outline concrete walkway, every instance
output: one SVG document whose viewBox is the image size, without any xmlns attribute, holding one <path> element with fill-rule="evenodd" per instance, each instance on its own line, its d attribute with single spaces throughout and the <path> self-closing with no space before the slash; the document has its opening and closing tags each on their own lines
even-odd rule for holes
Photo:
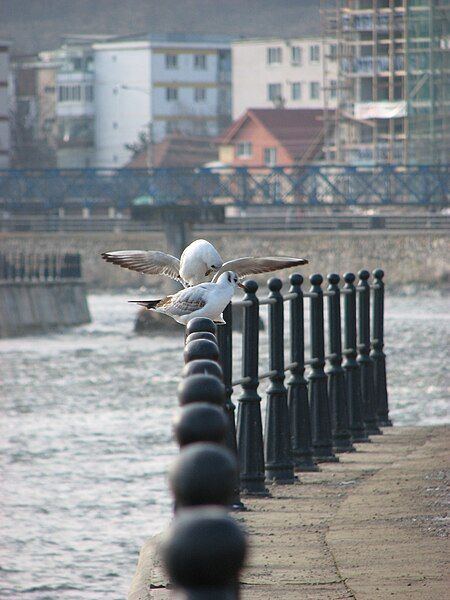
<svg viewBox="0 0 450 600">
<path fill-rule="evenodd" d="M 358 452 L 341 456 L 341 463 L 321 465 L 321 472 L 300 474 L 301 483 L 287 486 L 271 486 L 271 498 L 262 499 L 246 498 L 248 511 L 234 515 L 249 531 L 251 548 L 249 564 L 242 576 L 242 600 L 337 600 L 347 598 L 362 600 L 382 599 L 427 600 L 440 600 L 447 597 L 450 581 L 447 576 L 450 550 L 445 528 L 446 503 L 449 499 L 444 470 L 448 467 L 450 427 L 418 427 L 414 428 L 386 428 L 383 436 L 372 437 L 372 444 L 358 444 Z M 166 589 L 150 589 L 150 581 L 155 585 L 165 585 L 165 579 L 154 559 L 151 541 L 144 547 L 128 600 L 170 599 L 170 592 Z"/>
</svg>

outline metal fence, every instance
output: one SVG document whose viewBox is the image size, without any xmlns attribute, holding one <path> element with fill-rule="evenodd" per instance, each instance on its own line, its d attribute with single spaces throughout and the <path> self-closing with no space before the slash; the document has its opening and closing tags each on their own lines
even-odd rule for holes
<svg viewBox="0 0 450 600">
<path fill-rule="evenodd" d="M 227 507 L 244 508 L 239 494 L 268 496 L 267 483 L 295 483 L 297 472 L 318 470 L 321 462 L 337 462 L 339 452 L 355 452 L 355 443 L 371 441 L 369 436 L 382 434 L 380 426 L 390 426 L 384 348 L 384 272 L 377 268 L 370 286 L 370 272 L 361 269 L 357 285 L 354 273 L 345 273 L 343 287 L 337 274 L 328 274 L 326 291 L 322 289 L 323 277 L 317 273 L 310 277 L 311 289 L 302 291 L 303 277 L 297 273 L 290 277 L 290 290 L 282 295 L 282 281 L 275 277 L 268 281 L 269 295 L 257 297 L 258 284 L 254 281 L 246 281 L 244 299 L 232 303 L 243 310 L 242 347 L 242 377 L 235 381 L 232 377 L 232 304 L 223 312 L 226 325 L 217 328 L 209 319 L 194 319 L 188 324 L 184 356 L 186 363 L 177 393 L 181 408 L 175 426 L 175 434 L 182 451 L 171 471 L 170 481 L 175 500 L 176 516 L 162 547 L 163 561 L 180 598 L 195 600 L 223 599 L 234 600 L 239 597 L 239 575 L 246 555 L 246 540 L 237 523 L 222 510 Z M 259 372 L 259 307 L 268 305 L 269 366 L 267 371 Z M 284 364 L 284 303 L 290 304 L 289 337 L 291 362 Z M 265 429 L 263 433 L 259 382 L 268 379 Z M 310 356 L 305 358 L 305 302 L 309 302 Z M 232 395 L 238 386 L 241 390 L 236 425 Z M 328 322 L 327 336 L 324 319 L 326 313 Z M 291 374 L 285 386 L 286 373 Z M 311 369 L 305 378 L 306 366 Z M 344 315 L 341 320 L 341 301 Z"/>
<path fill-rule="evenodd" d="M 317 207 L 335 205 L 396 205 L 445 206 L 449 205 L 450 169 L 449 164 L 435 165 L 408 165 L 382 164 L 373 166 L 357 165 L 291 165 L 272 167 L 265 166 L 255 167 L 120 169 L 14 169 L 0 170 L 0 207 L 10 212 L 51 210 L 75 203 L 91 208 L 108 201 L 121 210 L 139 196 L 150 196 L 155 204 L 219 202 L 223 204 L 249 205 L 268 204 L 294 204 Z"/>
<path fill-rule="evenodd" d="M 81 278 L 81 257 L 79 253 L 49 254 L 27 254 L 19 252 L 12 252 L 8 253 L 0 253 L 0 281 L 52 281 L 76 278 L 75 279 Z"/>
</svg>

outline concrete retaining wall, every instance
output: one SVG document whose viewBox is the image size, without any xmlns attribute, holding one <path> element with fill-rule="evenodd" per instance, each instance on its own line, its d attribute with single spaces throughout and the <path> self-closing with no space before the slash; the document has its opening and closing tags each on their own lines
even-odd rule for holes
<svg viewBox="0 0 450 600">
<path fill-rule="evenodd" d="M 29 334 L 46 331 L 57 327 L 74 326 L 90 322 L 90 315 L 87 303 L 85 283 L 79 280 L 65 280 L 63 281 L 38 281 L 0 282 L 0 338 Z"/>
<path fill-rule="evenodd" d="M 319 232 L 293 231 L 217 233 L 211 232 L 194 233 L 195 238 L 204 237 L 215 245 L 225 260 L 239 256 L 286 255 L 307 257 L 311 263 L 301 270 L 304 277 L 318 271 L 323 273 L 353 271 L 364 267 L 371 270 L 381 266 L 386 272 L 386 284 L 390 287 L 417 284 L 432 286 L 448 285 L 450 278 L 448 257 L 450 250 L 450 237 L 447 232 L 426 231 L 402 232 L 373 230 L 365 232 Z M 139 274 L 104 262 L 100 256 L 100 252 L 128 249 L 149 249 L 167 251 L 166 241 L 162 233 L 110 233 L 92 234 L 38 234 L 0 233 L 0 251 L 5 252 L 17 251 L 42 253 L 51 252 L 80 252 L 82 257 L 83 277 L 90 290 L 117 289 L 129 286 L 135 289 L 143 285 L 155 288 L 168 279 Z M 269 277 L 263 275 L 258 279 L 264 283 Z M 284 272 L 283 280 L 288 276 Z"/>
</svg>

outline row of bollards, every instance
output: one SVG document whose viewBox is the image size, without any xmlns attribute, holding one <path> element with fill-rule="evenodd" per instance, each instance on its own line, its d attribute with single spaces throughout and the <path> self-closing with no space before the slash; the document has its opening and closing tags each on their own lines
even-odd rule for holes
<svg viewBox="0 0 450 600">
<path fill-rule="evenodd" d="M 322 289 L 323 277 L 318 273 L 310 277 L 311 289 L 307 292 L 302 290 L 303 278 L 299 273 L 290 277 L 291 287 L 286 295 L 281 295 L 282 283 L 277 277 L 268 281 L 269 295 L 259 300 L 257 296 L 258 284 L 252 280 L 245 283 L 245 297 L 233 304 L 243 307 L 242 356 L 242 378 L 231 383 L 232 362 L 231 309 L 223 314 L 227 324 L 219 329 L 220 354 L 226 378 L 228 413 L 231 423 L 229 434 L 234 433 L 233 404 L 230 397 L 234 385 L 243 387 L 238 400 L 236 432 L 241 491 L 250 494 L 267 494 L 266 482 L 288 483 L 295 481 L 295 471 L 317 470 L 320 462 L 339 462 L 338 453 L 355 451 L 354 443 L 369 442 L 369 436 L 382 434 L 380 427 L 390 425 L 386 380 L 386 364 L 384 350 L 384 272 L 378 268 L 374 273 L 372 306 L 368 271 L 360 270 L 358 283 L 353 273 L 344 274 L 344 285 L 340 287 L 340 275 L 329 274 L 327 290 Z M 259 374 L 259 306 L 268 304 L 269 370 Z M 284 365 L 284 302 L 290 303 L 290 364 Z M 269 379 L 264 433 L 262 428 L 261 399 L 258 393 L 260 380 Z M 309 299 L 310 359 L 305 360 L 305 299 Z M 328 332 L 325 336 L 324 305 L 326 298 Z M 288 370 L 290 375 L 285 386 L 285 374 Z M 341 314 L 341 296 L 343 300 L 343 320 Z M 305 370 L 308 365 L 310 369 L 306 378 Z"/>
<path fill-rule="evenodd" d="M 219 349 L 217 341 L 215 324 L 208 319 L 195 318 L 187 325 L 184 355 L 185 364 L 178 390 L 178 398 L 181 409 L 175 421 L 174 432 L 181 452 L 170 471 L 169 478 L 171 490 L 174 496 L 175 518 L 161 545 L 161 556 L 178 600 L 236 600 L 239 596 L 239 574 L 243 566 L 247 550 L 246 537 L 242 529 L 227 512 L 233 505 L 240 506 L 239 491 L 239 478 L 235 444 L 232 440 L 234 427 L 231 423 L 232 412 L 227 405 L 227 395 L 232 393 L 224 383 L 224 373 L 219 363 Z"/>
<path fill-rule="evenodd" d="M 79 253 L 50 254 L 44 254 L 16 252 L 0 253 L 0 281 L 50 281 L 71 278 L 81 278 L 81 257 Z"/>
</svg>

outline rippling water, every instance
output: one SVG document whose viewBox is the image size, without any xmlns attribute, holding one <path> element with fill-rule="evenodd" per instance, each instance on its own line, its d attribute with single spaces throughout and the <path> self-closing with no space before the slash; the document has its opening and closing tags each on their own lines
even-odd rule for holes
<svg viewBox="0 0 450 600">
<path fill-rule="evenodd" d="M 164 528 L 170 517 L 171 503 L 166 484 L 166 469 L 177 451 L 171 440 L 171 422 L 176 406 L 175 389 L 182 362 L 182 337 L 137 337 L 131 332 L 134 309 L 120 295 L 92 295 L 89 300 L 94 323 L 69 331 L 50 335 L 0 341 L 2 395 L 0 432 L 1 482 L 0 598 L 31 600 L 117 600 L 125 597 L 136 563 L 139 550 L 145 538 Z M 391 414 L 397 425 L 449 423 L 446 349 L 450 336 L 450 317 L 446 300 L 438 295 L 422 293 L 418 296 L 394 296 L 387 299 L 386 338 Z M 267 346 L 263 334 L 260 362 L 266 366 Z M 239 337 L 237 333 L 236 352 L 239 356 Z"/>
</svg>

